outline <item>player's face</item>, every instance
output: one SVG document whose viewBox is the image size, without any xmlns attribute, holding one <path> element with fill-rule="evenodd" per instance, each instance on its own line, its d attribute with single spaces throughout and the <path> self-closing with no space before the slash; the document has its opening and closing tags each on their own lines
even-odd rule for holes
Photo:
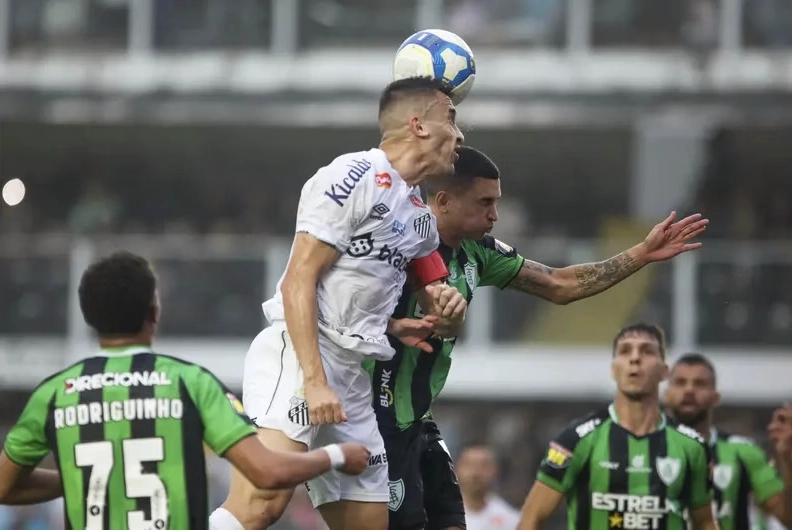
<svg viewBox="0 0 792 530">
<path fill-rule="evenodd" d="M 673 417 L 680 422 L 692 426 L 696 426 L 706 419 L 710 410 L 719 403 L 720 396 L 715 387 L 714 377 L 707 366 L 696 364 L 678 364 L 672 370 L 664 397 L 665 403 Z"/>
<path fill-rule="evenodd" d="M 488 449 L 484 447 L 472 447 L 465 450 L 460 456 L 455 465 L 458 479 L 462 489 L 474 495 L 482 495 L 488 493 L 491 489 L 497 474 L 497 466 L 492 452 Z"/>
<path fill-rule="evenodd" d="M 612 362 L 612 375 L 620 392 L 631 400 L 639 400 L 657 392 L 660 382 L 666 378 L 668 371 L 659 343 L 653 336 L 643 333 L 634 332 L 627 334 L 617 341 Z"/>
<path fill-rule="evenodd" d="M 432 103 L 427 112 L 424 125 L 428 134 L 428 142 L 425 142 L 425 154 L 430 162 L 427 171 L 427 178 L 438 177 L 444 177 L 452 175 L 454 171 L 454 164 L 458 158 L 457 149 L 464 142 L 464 137 L 456 122 L 456 109 L 449 98 L 438 91 L 436 98 Z"/>
<path fill-rule="evenodd" d="M 448 201 L 446 205 L 449 223 L 458 229 L 458 233 L 462 238 L 478 240 L 491 231 L 498 218 L 497 209 L 497 204 L 501 196 L 500 181 L 492 179 L 474 178 L 470 187 L 458 194 L 449 194 Z"/>
</svg>

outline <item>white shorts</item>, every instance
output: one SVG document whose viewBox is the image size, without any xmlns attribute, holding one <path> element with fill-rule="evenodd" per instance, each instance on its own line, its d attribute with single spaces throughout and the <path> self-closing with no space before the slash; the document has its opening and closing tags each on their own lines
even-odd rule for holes
<svg viewBox="0 0 792 530">
<path fill-rule="evenodd" d="M 284 325 L 277 324 L 263 330 L 253 341 L 246 356 L 243 378 L 243 403 L 247 413 L 259 427 L 281 431 L 289 438 L 314 449 L 331 443 L 356 442 L 364 444 L 371 452 L 370 466 L 359 476 L 348 476 L 336 471 L 331 471 L 307 483 L 307 488 L 314 506 L 341 500 L 365 502 L 389 502 L 388 470 L 383 439 L 379 432 L 373 407 L 370 377 L 363 368 L 359 355 L 344 350 L 320 336 L 320 351 L 328 382 L 339 398 L 347 416 L 347 422 L 338 424 L 310 425 L 303 387 L 303 373 Z"/>
</svg>

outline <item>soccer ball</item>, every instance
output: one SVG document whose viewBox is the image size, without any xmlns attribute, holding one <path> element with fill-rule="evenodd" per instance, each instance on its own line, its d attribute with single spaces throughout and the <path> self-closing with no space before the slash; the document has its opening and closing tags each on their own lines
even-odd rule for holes
<svg viewBox="0 0 792 530">
<path fill-rule="evenodd" d="M 393 66 L 393 80 L 423 76 L 440 79 L 451 87 L 452 93 L 451 99 L 455 105 L 464 100 L 472 88 L 475 79 L 476 67 L 472 51 L 462 38 L 451 32 L 438 29 L 430 29 L 417 32 L 404 41 L 398 49 Z"/>
</svg>

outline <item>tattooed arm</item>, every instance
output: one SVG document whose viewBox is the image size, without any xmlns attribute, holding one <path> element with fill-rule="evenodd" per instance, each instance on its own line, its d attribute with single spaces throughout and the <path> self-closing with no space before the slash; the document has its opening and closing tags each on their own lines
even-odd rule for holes
<svg viewBox="0 0 792 530">
<path fill-rule="evenodd" d="M 645 245 L 641 243 L 609 259 L 600 262 L 574 265 L 562 268 L 552 268 L 530 260 L 525 260 L 521 269 L 515 278 L 508 284 L 509 288 L 535 295 L 557 304 L 566 304 L 601 293 L 635 273 L 647 264 Z"/>
</svg>

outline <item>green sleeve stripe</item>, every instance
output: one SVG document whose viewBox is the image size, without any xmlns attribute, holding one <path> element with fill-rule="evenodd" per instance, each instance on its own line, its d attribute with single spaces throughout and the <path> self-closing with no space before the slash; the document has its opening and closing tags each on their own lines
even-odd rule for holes
<svg viewBox="0 0 792 530">
<path fill-rule="evenodd" d="M 514 272 L 504 284 L 498 287 L 501 289 L 505 289 L 519 274 L 525 262 L 525 258 L 521 256 L 518 256 L 517 264 L 519 263 Z"/>
<path fill-rule="evenodd" d="M 562 483 L 542 472 L 537 473 L 537 481 L 542 483 L 551 488 L 563 494 L 564 490 Z"/>
</svg>

